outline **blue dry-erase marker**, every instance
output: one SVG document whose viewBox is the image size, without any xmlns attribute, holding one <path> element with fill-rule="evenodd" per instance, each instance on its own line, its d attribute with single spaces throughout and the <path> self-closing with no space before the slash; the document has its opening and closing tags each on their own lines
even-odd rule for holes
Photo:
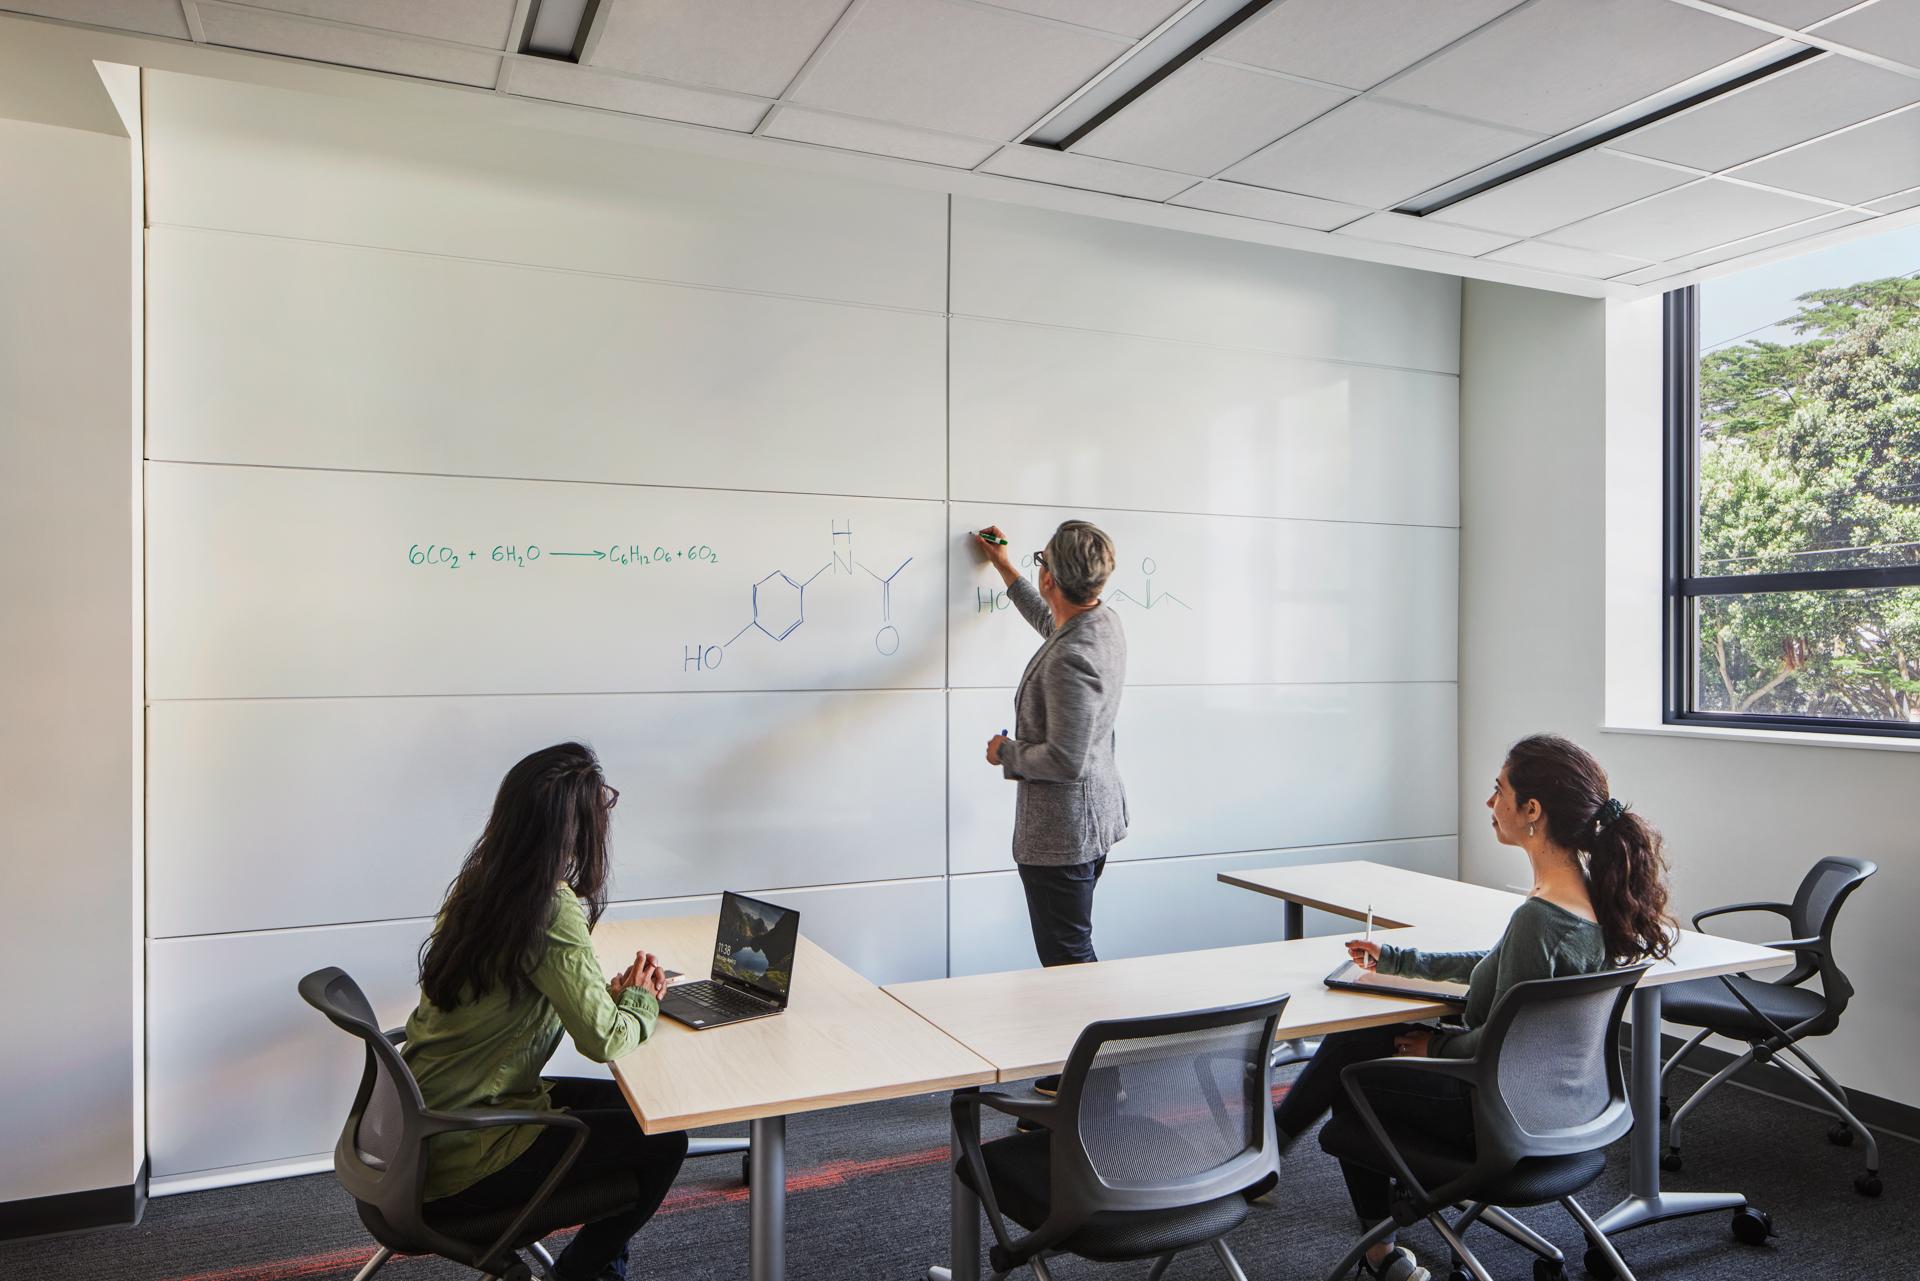
<svg viewBox="0 0 1920 1281">
<path fill-rule="evenodd" d="M 1004 727 L 1000 733 L 1000 737 L 1008 737 L 1009 731 Z"/>
<path fill-rule="evenodd" d="M 976 533 L 976 535 L 981 541 L 993 544 L 1004 546 L 1008 545 L 1008 540 L 1003 537 L 998 537 L 984 533 Z"/>
</svg>

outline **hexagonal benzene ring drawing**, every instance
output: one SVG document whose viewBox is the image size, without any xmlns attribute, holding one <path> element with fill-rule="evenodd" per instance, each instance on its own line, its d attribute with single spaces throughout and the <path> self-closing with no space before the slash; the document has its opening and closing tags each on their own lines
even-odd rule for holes
<svg viewBox="0 0 1920 1281">
<path fill-rule="evenodd" d="M 783 572 L 776 571 L 754 584 L 752 589 L 753 625 L 776 641 L 782 641 L 804 622 L 804 584 L 797 583 Z"/>
</svg>

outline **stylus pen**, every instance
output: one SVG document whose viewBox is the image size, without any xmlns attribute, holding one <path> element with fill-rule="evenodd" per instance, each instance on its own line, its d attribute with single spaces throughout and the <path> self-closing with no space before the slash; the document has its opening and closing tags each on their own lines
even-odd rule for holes
<svg viewBox="0 0 1920 1281">
<path fill-rule="evenodd" d="M 1373 905 L 1369 904 L 1367 910 L 1365 940 L 1371 943 L 1374 921 Z"/>
</svg>

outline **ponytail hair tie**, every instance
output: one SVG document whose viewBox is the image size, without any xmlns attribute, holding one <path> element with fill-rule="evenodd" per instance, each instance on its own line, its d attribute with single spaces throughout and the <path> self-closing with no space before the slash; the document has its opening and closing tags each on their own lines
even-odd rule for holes
<svg viewBox="0 0 1920 1281">
<path fill-rule="evenodd" d="M 1595 822 L 1599 831 L 1604 832 L 1622 817 L 1626 807 L 1618 800 L 1610 797 L 1600 808 L 1595 817 Z"/>
</svg>

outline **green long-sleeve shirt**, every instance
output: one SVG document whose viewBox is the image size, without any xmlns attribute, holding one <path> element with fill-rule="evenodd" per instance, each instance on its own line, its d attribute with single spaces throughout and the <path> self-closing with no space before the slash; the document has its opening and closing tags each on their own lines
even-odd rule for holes
<svg viewBox="0 0 1920 1281">
<path fill-rule="evenodd" d="M 1467 1031 L 1437 1035 L 1429 1052 L 1437 1057 L 1468 1058 L 1474 1054 L 1482 1027 L 1501 993 L 1517 982 L 1598 971 L 1606 966 L 1607 954 L 1602 929 L 1595 923 L 1541 897 L 1527 899 L 1515 910 L 1501 939 L 1488 951 L 1428 952 L 1382 944 L 1377 969 L 1383 974 L 1468 983 L 1468 993 L 1462 1019 Z"/>
<path fill-rule="evenodd" d="M 407 1021 L 404 1054 L 429 1109 L 551 1109 L 548 1087 L 539 1074 L 558 1047 L 563 1029 L 586 1058 L 605 1063 L 626 1054 L 653 1035 L 659 1007 L 652 993 L 631 986 L 614 999 L 593 950 L 585 912 L 569 885 L 556 887 L 542 955 L 531 975 L 531 990 L 513 1000 L 499 987 L 483 998 L 444 1011 L 424 997 Z M 541 1126 L 519 1126 L 439 1135 L 430 1140 L 425 1196 L 430 1201 L 462 1190 L 520 1157 L 544 1130 Z"/>
</svg>

